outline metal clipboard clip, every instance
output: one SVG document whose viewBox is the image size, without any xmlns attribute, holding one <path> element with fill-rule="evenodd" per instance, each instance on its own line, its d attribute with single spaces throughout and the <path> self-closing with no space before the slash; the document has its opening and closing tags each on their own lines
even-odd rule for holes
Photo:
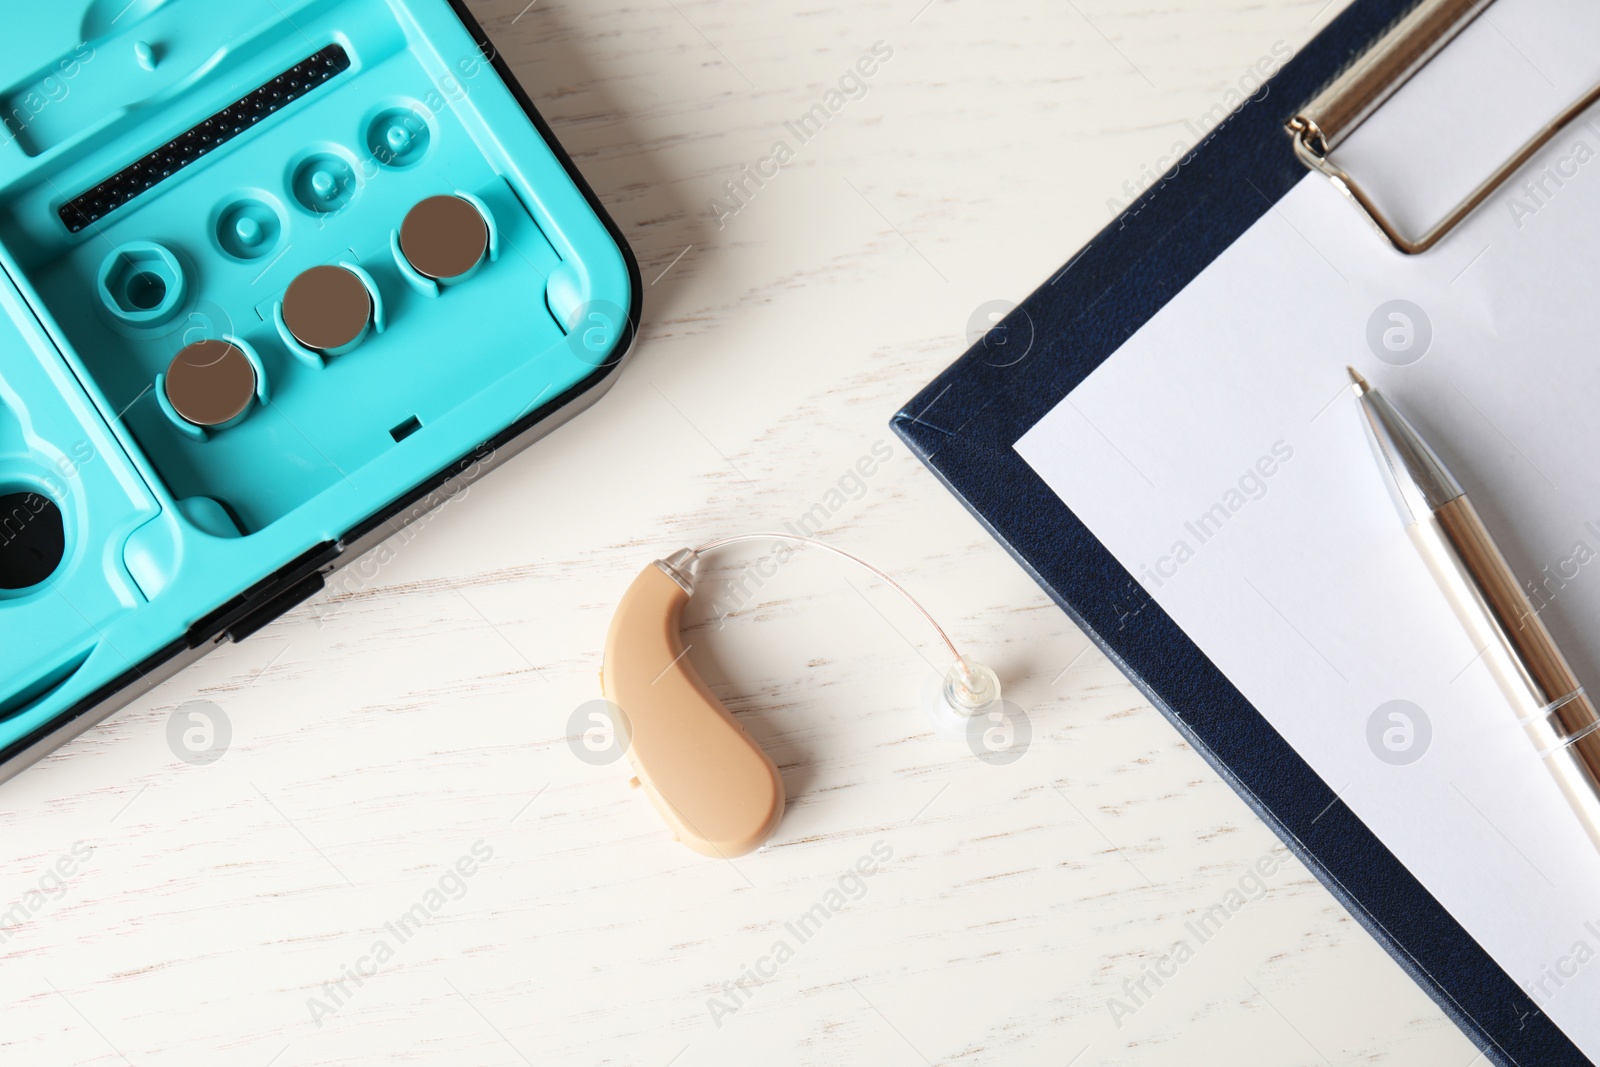
<svg viewBox="0 0 1600 1067">
<path fill-rule="evenodd" d="M 1398 251 L 1411 256 L 1429 250 L 1456 227 L 1552 139 L 1600 99 L 1599 83 L 1550 121 L 1439 222 L 1415 241 L 1403 235 L 1372 199 L 1366 190 L 1348 173 L 1330 159 L 1331 152 L 1490 5 L 1494 0 L 1423 0 L 1286 123 L 1297 157 L 1308 167 L 1323 174 L 1348 196 Z"/>
</svg>

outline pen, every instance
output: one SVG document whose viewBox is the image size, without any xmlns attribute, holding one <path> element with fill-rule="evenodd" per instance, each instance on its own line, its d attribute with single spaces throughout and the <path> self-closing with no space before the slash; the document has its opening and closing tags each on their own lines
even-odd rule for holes
<svg viewBox="0 0 1600 1067">
<path fill-rule="evenodd" d="M 1353 368 L 1349 368 L 1369 440 L 1407 531 L 1484 658 L 1593 842 L 1600 847 L 1600 717 L 1459 483 L 1408 421 Z"/>
</svg>

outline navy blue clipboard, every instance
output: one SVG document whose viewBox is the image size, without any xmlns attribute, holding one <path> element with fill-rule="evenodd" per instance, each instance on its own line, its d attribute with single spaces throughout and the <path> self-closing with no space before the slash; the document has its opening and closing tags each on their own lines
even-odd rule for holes
<svg viewBox="0 0 1600 1067">
<path fill-rule="evenodd" d="M 1412 0 L 1357 0 L 1258 93 L 1000 324 L 1006 345 L 992 332 L 908 403 L 892 420 L 893 429 L 1292 850 L 1495 1064 L 1505 1067 L 1593 1066 L 1232 685 L 1013 449 L 1014 443 L 1308 173 L 1294 156 L 1284 122 L 1413 5 Z M 1368 225 L 1352 206 L 1350 225 Z"/>
</svg>

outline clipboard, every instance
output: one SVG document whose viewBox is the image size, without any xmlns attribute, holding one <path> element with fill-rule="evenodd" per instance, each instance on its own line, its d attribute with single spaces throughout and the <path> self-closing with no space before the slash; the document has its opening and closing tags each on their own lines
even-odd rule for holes
<svg viewBox="0 0 1600 1067">
<path fill-rule="evenodd" d="M 1422 254 L 1470 214 L 1559 131 L 1600 98 L 1599 86 L 1558 115 L 1452 210 L 1417 238 L 1405 235 L 1359 181 L 1336 162 L 1338 144 L 1488 5 L 1477 0 L 1357 0 L 1253 97 L 964 355 L 900 410 L 892 428 L 1376 939 L 1495 1065 L 1585 1065 L 1591 1062 L 1230 682 L 1013 448 L 1015 443 L 1307 175 L 1307 166 L 1324 174 L 1352 200 L 1352 226 L 1364 215 L 1403 254 Z"/>
</svg>

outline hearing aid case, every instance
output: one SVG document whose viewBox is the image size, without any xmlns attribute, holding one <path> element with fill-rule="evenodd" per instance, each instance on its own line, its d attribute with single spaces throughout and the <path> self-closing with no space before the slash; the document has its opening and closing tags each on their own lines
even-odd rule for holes
<svg viewBox="0 0 1600 1067">
<path fill-rule="evenodd" d="M 469 13 L 453 0 L 80 0 L 24 6 L 8 16 L 0 57 L 0 231 L 0 778 L 6 777 L 226 640 L 240 640 L 320 589 L 326 576 L 595 399 L 628 352 L 641 301 L 637 266 L 624 241 Z M 301 273 L 330 266 L 348 272 L 311 309 L 340 321 L 327 350 L 307 346 L 284 319 L 284 295 Z M 418 270 L 401 247 L 401 227 L 414 206 L 446 196 L 433 239 L 455 255 L 445 280 Z"/>
</svg>

